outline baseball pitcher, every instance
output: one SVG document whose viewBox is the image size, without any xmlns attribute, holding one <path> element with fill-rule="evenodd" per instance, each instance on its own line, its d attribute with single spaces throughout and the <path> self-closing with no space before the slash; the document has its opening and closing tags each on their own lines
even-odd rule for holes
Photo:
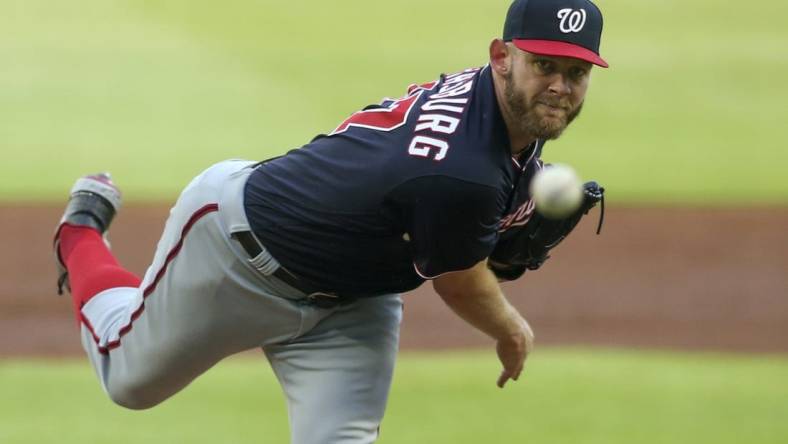
<svg viewBox="0 0 788 444">
<path fill-rule="evenodd" d="M 527 322 L 506 299 L 498 284 L 541 266 L 553 248 L 602 197 L 602 188 L 592 181 L 585 185 L 585 201 L 576 213 L 562 220 L 548 220 L 536 212 L 528 194 L 531 177 L 544 166 L 539 157 L 548 140 L 557 138 L 581 111 L 593 66 L 608 67 L 598 53 L 603 22 L 600 10 L 588 0 L 515 0 L 507 13 L 502 37 L 490 42 L 488 64 L 410 86 L 401 97 L 365 107 L 313 141 L 280 157 L 261 162 L 230 160 L 209 167 L 185 188 L 172 209 L 151 264 L 142 279 L 120 267 L 103 239 L 121 203 L 121 193 L 106 173 L 78 178 L 54 238 L 59 288 L 70 292 L 84 347 L 104 390 L 115 403 L 131 409 L 147 409 L 167 399 L 226 356 L 253 348 L 263 349 L 287 397 L 293 444 L 368 443 L 376 439 L 385 408 L 398 346 L 402 306 L 400 295 L 429 281 L 446 304 L 468 323 L 493 338 L 502 368 L 496 384 L 518 379 L 535 337 Z"/>
</svg>

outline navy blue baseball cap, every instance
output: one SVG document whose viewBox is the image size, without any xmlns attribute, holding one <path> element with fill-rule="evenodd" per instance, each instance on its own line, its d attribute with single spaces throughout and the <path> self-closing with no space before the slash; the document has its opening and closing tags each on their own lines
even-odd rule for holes
<svg viewBox="0 0 788 444">
<path fill-rule="evenodd" d="M 508 10 L 503 33 L 503 41 L 509 41 L 522 50 L 536 54 L 577 58 L 605 68 L 610 65 L 598 55 L 603 25 L 602 14 L 598 7 L 589 0 L 515 0 Z"/>
</svg>

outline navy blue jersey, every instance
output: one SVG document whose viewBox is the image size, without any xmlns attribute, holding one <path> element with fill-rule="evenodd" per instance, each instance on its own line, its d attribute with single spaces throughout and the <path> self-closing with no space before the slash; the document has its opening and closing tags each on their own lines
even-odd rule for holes
<svg viewBox="0 0 788 444">
<path fill-rule="evenodd" d="M 384 100 L 352 115 L 330 134 L 316 137 L 310 144 L 262 164 L 251 174 L 245 193 L 246 210 L 254 233 L 287 270 L 327 291 L 358 296 L 407 291 L 440 274 L 467 269 L 488 256 L 501 235 L 511 226 L 524 224 L 533 212 L 527 188 L 530 177 L 540 166 L 541 140 L 530 145 L 518 159 L 512 156 L 506 128 L 497 103 L 489 66 L 441 76 L 438 81 L 410 87 L 405 98 Z"/>
</svg>

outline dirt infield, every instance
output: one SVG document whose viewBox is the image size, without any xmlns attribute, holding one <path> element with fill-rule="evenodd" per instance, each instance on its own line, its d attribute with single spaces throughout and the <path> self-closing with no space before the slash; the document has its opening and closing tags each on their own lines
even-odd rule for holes
<svg viewBox="0 0 788 444">
<path fill-rule="evenodd" d="M 579 226 L 577 232 L 554 251 L 553 258 L 538 272 L 530 273 L 515 284 L 505 285 L 511 300 L 525 313 L 535 330 L 539 344 L 585 344 L 788 353 L 788 208 L 739 210 L 655 209 L 609 209 L 602 237 L 593 235 L 596 214 Z M 61 209 L 38 206 L 0 206 L 0 246 L 0 356 L 63 355 L 82 353 L 67 298 L 56 298 L 50 236 Z M 418 290 L 405 296 L 405 318 L 402 335 L 402 348 L 485 346 L 491 342 L 456 318 L 426 284 Z M 140 275 L 144 272 L 167 214 L 167 207 L 131 206 L 123 209 L 112 231 L 113 248 L 123 264 Z"/>
</svg>

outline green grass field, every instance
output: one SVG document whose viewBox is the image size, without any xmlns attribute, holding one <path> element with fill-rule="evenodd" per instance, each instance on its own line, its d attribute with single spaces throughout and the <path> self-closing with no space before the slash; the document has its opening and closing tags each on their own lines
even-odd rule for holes
<svg viewBox="0 0 788 444">
<path fill-rule="evenodd" d="M 788 441 L 788 358 L 548 348 L 534 353 L 521 380 L 501 391 L 494 384 L 498 368 L 492 352 L 423 354 L 405 353 L 399 361 L 387 415 L 382 427 L 381 443 L 586 443 L 695 444 L 784 443 Z M 151 410 L 134 413 L 113 405 L 103 394 L 87 362 L 63 361 L 0 362 L 0 442 L 5 444 L 28 443 L 218 443 L 287 443 L 286 411 L 281 392 L 263 358 L 244 357 L 226 360 L 174 398 Z"/>
<path fill-rule="evenodd" d="M 0 0 L 0 56 L 5 62 L 0 74 L 0 201 L 61 200 L 76 175 L 97 170 L 111 169 L 130 200 L 171 200 L 196 172 L 215 161 L 230 157 L 263 158 L 299 146 L 318 133 L 329 131 L 350 113 L 385 96 L 400 96 L 409 83 L 432 80 L 439 74 L 485 63 L 488 40 L 499 34 L 508 1 L 422 1 L 374 2 L 355 0 L 310 3 L 308 8 L 271 0 L 240 0 L 221 5 L 205 0 L 141 1 L 55 0 Z M 642 2 L 598 0 L 607 17 L 602 52 L 614 68 L 595 72 L 583 118 L 544 155 L 549 160 L 573 163 L 584 176 L 600 179 L 608 188 L 611 201 L 631 203 L 788 203 L 788 183 L 785 179 L 788 89 L 781 82 L 788 77 L 788 2 L 765 0 L 750 8 L 732 8 L 713 0 Z"/>
</svg>

